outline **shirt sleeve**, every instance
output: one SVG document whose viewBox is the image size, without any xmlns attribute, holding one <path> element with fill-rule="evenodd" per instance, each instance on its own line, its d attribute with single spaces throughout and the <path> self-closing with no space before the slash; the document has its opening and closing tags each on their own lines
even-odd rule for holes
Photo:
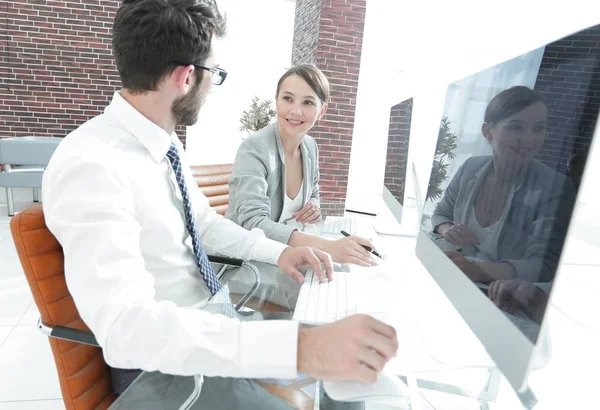
<svg viewBox="0 0 600 410">
<path fill-rule="evenodd" d="M 318 144 L 313 140 L 315 148 L 314 170 L 313 185 L 313 189 L 311 197 L 311 201 L 318 207 L 320 207 L 320 191 L 319 182 L 320 178 L 319 161 L 319 155 Z"/>
<path fill-rule="evenodd" d="M 546 175 L 542 174 L 539 178 L 544 178 L 547 184 L 546 188 L 550 193 L 546 196 L 544 201 L 536 205 L 535 217 L 529 218 L 528 213 L 523 212 L 519 216 L 521 225 L 531 227 L 531 232 L 526 243 L 524 243 L 525 251 L 522 259 L 512 259 L 506 258 L 499 261 L 513 264 L 518 278 L 534 282 L 549 282 L 553 280 L 556 272 L 568 230 L 570 218 L 572 213 L 576 196 L 575 189 L 567 179 L 553 174 Z M 536 182 L 530 184 L 535 186 Z"/>
<path fill-rule="evenodd" d="M 437 228 L 444 223 L 449 223 L 454 224 L 454 215 L 456 203 L 461 200 L 458 196 L 459 190 L 460 190 L 461 180 L 466 162 L 459 169 L 443 193 L 441 200 L 436 205 L 432 217 L 432 223 L 433 231 L 437 233 Z"/>
<path fill-rule="evenodd" d="M 297 337 L 298 329 L 296 323 L 289 321 L 242 322 L 195 309 L 177 306 L 173 301 L 155 300 L 154 277 L 145 267 L 143 256 L 139 247 L 141 227 L 136 218 L 136 204 L 128 178 L 104 163 L 72 158 L 50 165 L 45 173 L 43 183 L 44 209 L 47 225 L 63 247 L 65 272 L 67 285 L 81 317 L 94 334 L 109 365 L 120 368 L 135 368 L 178 375 L 196 375 L 235 377 L 268 377 L 291 378 L 296 377 Z"/>
<path fill-rule="evenodd" d="M 207 254 L 217 254 L 247 260 L 254 260 L 277 265 L 280 255 L 287 247 L 287 241 L 283 242 L 269 239 L 261 229 L 254 229 L 248 230 L 223 217 L 211 208 L 207 198 L 201 191 L 196 183 L 189 165 L 184 154 L 180 154 L 184 175 L 195 209 L 197 220 L 197 227 Z M 183 147 L 179 147 L 179 152 L 183 153 Z M 253 228 L 263 228 L 259 226 Z"/>
</svg>

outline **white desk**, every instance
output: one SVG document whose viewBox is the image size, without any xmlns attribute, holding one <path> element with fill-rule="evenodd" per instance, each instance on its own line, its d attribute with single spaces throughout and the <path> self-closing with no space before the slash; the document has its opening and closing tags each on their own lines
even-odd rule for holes
<svg viewBox="0 0 600 410">
<path fill-rule="evenodd" d="M 468 368 L 464 366 L 479 365 L 493 367 L 493 363 L 481 345 L 415 255 L 416 238 L 379 235 L 371 228 L 372 217 L 345 214 L 357 220 L 357 234 L 374 240 L 376 246 L 387 256 L 387 260 L 375 269 L 390 281 L 389 310 L 386 322 L 396 328 L 399 338 L 399 355 L 389 363 L 386 370 L 405 375 L 411 374 L 418 379 L 419 386 L 428 386 L 435 389 L 435 385 L 446 393 L 424 388 L 419 389 L 419 401 L 412 409 L 481 409 L 478 397 L 488 402 L 484 408 L 497 409 L 522 409 L 521 405 L 516 395 L 497 370 L 491 376 L 487 368 Z M 376 403 L 368 403 L 367 409 L 388 409 L 394 406 Z M 351 267 L 356 270 L 365 268 Z"/>
</svg>

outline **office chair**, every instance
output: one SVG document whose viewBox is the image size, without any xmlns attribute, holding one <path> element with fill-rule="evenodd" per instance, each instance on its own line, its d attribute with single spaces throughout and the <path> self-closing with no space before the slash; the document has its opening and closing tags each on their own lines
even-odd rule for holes
<svg viewBox="0 0 600 410">
<path fill-rule="evenodd" d="M 55 150 L 62 139 L 53 137 L 28 137 L 6 138 L 0 138 L 0 164 L 4 164 L 4 170 L 0 172 L 0 186 L 5 187 L 7 200 L 8 216 L 14 216 L 14 203 L 13 188 L 33 188 L 33 201 L 38 202 L 41 187 L 43 172 Z"/>
<path fill-rule="evenodd" d="M 191 166 L 192 172 L 200 189 L 208 199 L 211 207 L 219 214 L 224 215 L 227 209 L 229 201 L 229 180 L 231 176 L 233 164 L 220 164 L 216 165 L 209 165 Z"/>
<path fill-rule="evenodd" d="M 106 410 L 116 398 L 112 391 L 110 379 L 110 370 L 93 335 L 80 317 L 66 283 L 64 272 L 64 255 L 59 243 L 46 226 L 42 206 L 40 204 L 29 207 L 12 218 L 10 227 L 20 261 L 41 317 L 39 321 L 40 330 L 48 336 L 57 369 L 62 395 L 67 410 Z M 227 258 L 218 258 L 218 262 L 241 266 L 245 261 Z M 275 389 L 274 393 L 286 401 L 286 394 L 293 398 L 299 393 L 286 391 L 282 393 Z M 237 310 L 250 298 L 251 294 L 247 293 L 236 306 Z M 215 256 L 208 259 L 215 260 Z"/>
</svg>

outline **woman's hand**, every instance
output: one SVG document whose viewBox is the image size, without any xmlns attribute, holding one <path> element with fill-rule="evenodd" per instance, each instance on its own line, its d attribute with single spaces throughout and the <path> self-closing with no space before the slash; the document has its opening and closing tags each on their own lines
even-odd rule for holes
<svg viewBox="0 0 600 410">
<path fill-rule="evenodd" d="M 446 223 L 440 224 L 437 228 L 437 232 L 443 236 L 445 240 L 455 245 L 460 246 L 471 247 L 478 246 L 480 243 L 478 239 L 474 233 L 465 225 L 459 223 L 457 224 Z"/>
<path fill-rule="evenodd" d="M 488 294 L 490 298 L 499 308 L 504 309 L 510 313 L 515 313 L 519 308 L 523 308 L 528 311 L 534 314 L 541 308 L 545 308 L 548 298 L 545 292 L 531 282 L 517 279 L 510 280 L 498 280 L 491 283 L 488 290 Z"/>
<path fill-rule="evenodd" d="M 298 223 L 308 224 L 312 224 L 320 222 L 322 218 L 321 209 L 311 201 L 308 201 L 304 206 L 304 207 L 297 212 L 292 215 L 293 219 L 294 217 Z"/>
<path fill-rule="evenodd" d="M 377 265 L 377 261 L 373 258 L 372 254 L 365 249 L 362 245 L 370 247 L 371 249 L 376 250 L 373 244 L 369 240 L 356 236 L 351 236 L 329 242 L 324 250 L 331 255 L 333 261 L 340 263 L 349 263 L 365 267 L 369 267 Z"/>
<path fill-rule="evenodd" d="M 450 250 L 446 250 L 443 251 L 462 272 L 473 281 L 478 282 L 486 282 L 490 280 L 489 276 L 479 265 L 475 263 L 470 261 L 466 258 L 459 252 Z"/>
</svg>

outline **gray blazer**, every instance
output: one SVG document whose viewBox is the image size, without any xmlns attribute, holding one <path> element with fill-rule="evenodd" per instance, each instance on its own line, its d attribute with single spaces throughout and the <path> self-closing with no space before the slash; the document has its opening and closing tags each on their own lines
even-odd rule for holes
<svg viewBox="0 0 600 410">
<path fill-rule="evenodd" d="M 278 223 L 284 204 L 286 189 L 286 168 L 284 160 L 283 144 L 278 131 L 277 122 L 258 131 L 244 140 L 237 151 L 229 184 L 230 190 L 230 199 L 225 217 L 247 229 L 260 228 L 268 238 L 287 244 L 295 228 Z M 304 205 L 310 200 L 320 207 L 319 191 L 318 148 L 314 139 L 306 134 L 301 143 L 304 176 L 302 196 Z"/>
<path fill-rule="evenodd" d="M 508 209 L 495 239 L 495 252 L 492 256 L 493 260 L 511 263 L 515 268 L 518 278 L 536 282 L 546 282 L 553 279 L 563 246 L 575 198 L 575 189 L 568 179 L 535 159 L 521 170 L 508 199 Z M 469 215 L 473 208 L 475 198 L 487 173 L 493 165 L 491 156 L 471 157 L 462 165 L 446 189 L 442 198 L 435 208 L 432 218 L 433 229 L 445 222 L 466 224 Z"/>
</svg>

